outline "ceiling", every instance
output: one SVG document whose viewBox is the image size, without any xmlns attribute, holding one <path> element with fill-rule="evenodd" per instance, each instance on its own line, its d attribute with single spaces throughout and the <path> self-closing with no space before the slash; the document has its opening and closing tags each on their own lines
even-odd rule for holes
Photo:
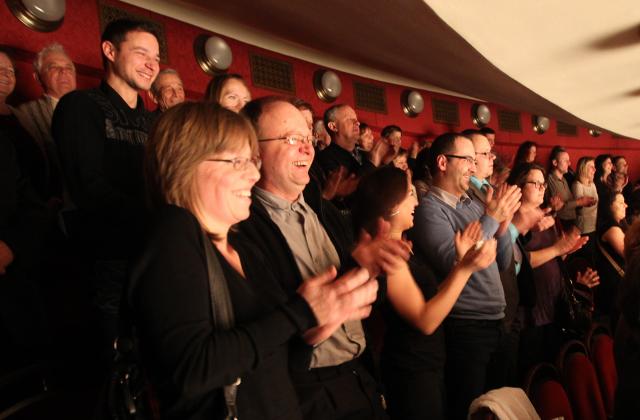
<svg viewBox="0 0 640 420">
<path fill-rule="evenodd" d="M 634 0 L 621 0 L 605 3 L 595 0 L 542 0 L 527 2 L 501 0 L 465 1 L 411 0 L 288 0 L 244 0 L 222 1 L 192 0 L 127 0 L 127 2 L 251 44 L 340 70 L 383 81 L 483 100 L 569 123 L 595 127 L 640 140 L 640 5 Z"/>
</svg>

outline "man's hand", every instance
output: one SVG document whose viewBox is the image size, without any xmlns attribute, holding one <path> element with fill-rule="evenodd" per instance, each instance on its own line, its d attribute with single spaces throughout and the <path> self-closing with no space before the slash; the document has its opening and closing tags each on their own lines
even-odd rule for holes
<svg viewBox="0 0 640 420">
<path fill-rule="evenodd" d="M 346 321 L 361 319 L 367 317 L 371 310 L 371 305 L 376 299 L 378 288 L 378 284 L 376 280 L 369 277 L 368 271 L 362 268 L 351 270 L 335 280 L 336 268 L 332 266 L 329 270 L 315 277 L 305 280 L 297 291 L 307 302 L 311 308 L 319 326 L 305 333 L 305 340 L 311 344 L 319 343 L 332 335 L 336 328 Z"/>
<path fill-rule="evenodd" d="M 351 194 L 356 190 L 359 180 L 359 178 L 354 174 L 348 175 L 347 169 L 341 165 L 329 174 L 322 193 L 323 198 L 327 200 L 333 200 L 333 199 L 347 196 Z"/>
<path fill-rule="evenodd" d="M 558 211 L 564 207 L 564 203 L 562 199 L 559 195 L 553 195 L 549 200 L 549 205 L 552 209 L 553 213 Z"/>
<path fill-rule="evenodd" d="M 455 233 L 454 240 L 456 251 L 456 261 L 461 261 L 469 249 L 482 239 L 482 228 L 479 221 L 474 221 L 467 225 L 462 233 L 459 231 Z"/>
<path fill-rule="evenodd" d="M 11 249 L 5 242 L 0 240 L 0 273 L 1 275 L 5 274 L 8 266 L 12 263 L 14 259 L 14 255 Z"/>
<path fill-rule="evenodd" d="M 520 206 L 521 191 L 520 188 L 514 185 L 510 186 L 506 184 L 503 184 L 495 195 L 492 187 L 489 188 L 486 196 L 486 214 L 495 219 L 499 224 L 511 218 Z"/>
</svg>

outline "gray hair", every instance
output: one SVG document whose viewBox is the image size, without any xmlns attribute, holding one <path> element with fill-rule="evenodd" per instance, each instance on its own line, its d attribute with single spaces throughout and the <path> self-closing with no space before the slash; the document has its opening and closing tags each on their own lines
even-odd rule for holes
<svg viewBox="0 0 640 420">
<path fill-rule="evenodd" d="M 323 119 L 325 130 L 330 136 L 333 140 L 335 133 L 329 127 L 329 122 L 336 122 L 336 115 L 338 110 L 342 108 L 347 106 L 347 104 L 336 104 L 327 109 L 324 114 Z"/>
<path fill-rule="evenodd" d="M 75 69 L 75 66 L 61 44 L 55 42 L 46 46 L 41 50 L 37 54 L 33 64 L 35 72 L 38 76 L 41 74 L 42 66 L 45 57 L 50 53 L 56 52 L 62 54 L 68 58 L 71 62 Z"/>
<path fill-rule="evenodd" d="M 174 69 L 170 68 L 166 68 L 166 69 L 161 70 L 156 77 L 151 86 L 150 90 L 153 96 L 156 97 L 160 94 L 160 89 L 158 85 L 158 82 L 161 76 L 167 74 L 171 74 L 176 75 L 176 76 L 182 83 L 182 79 L 180 77 L 178 72 Z"/>
</svg>

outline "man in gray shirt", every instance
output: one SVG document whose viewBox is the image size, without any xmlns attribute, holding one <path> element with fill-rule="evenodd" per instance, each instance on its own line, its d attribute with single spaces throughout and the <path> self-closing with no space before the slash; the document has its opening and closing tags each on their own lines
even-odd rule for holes
<svg viewBox="0 0 640 420">
<path fill-rule="evenodd" d="M 293 292 L 304 279 L 321 274 L 334 265 L 340 272 L 357 265 L 367 268 L 371 274 L 380 271 L 376 264 L 376 252 L 382 245 L 387 249 L 395 244 L 378 239 L 361 241 L 355 248 L 351 228 L 333 205 L 320 197 L 320 191 L 312 188 L 305 191 L 310 179 L 308 172 L 314 158 L 313 138 L 301 112 L 283 98 L 268 97 L 252 101 L 242 110 L 252 121 L 257 132 L 263 164 L 260 179 L 252 193 L 253 199 L 250 218 L 239 225 L 239 237 L 257 243 L 271 262 L 285 291 Z M 376 386 L 376 382 L 360 362 L 360 356 L 367 345 L 360 320 L 344 322 L 329 338 L 323 331 L 308 331 L 303 338 L 307 345 L 301 343 L 293 348 L 290 366 L 293 382 L 296 387 L 305 419 L 377 419 L 386 418 Z"/>
</svg>

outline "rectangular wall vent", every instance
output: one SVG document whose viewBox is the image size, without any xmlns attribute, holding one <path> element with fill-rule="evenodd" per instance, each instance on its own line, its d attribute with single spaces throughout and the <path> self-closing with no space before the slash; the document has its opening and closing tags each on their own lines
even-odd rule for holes
<svg viewBox="0 0 640 420">
<path fill-rule="evenodd" d="M 455 102 L 439 99 L 432 98 L 433 120 L 435 121 L 433 122 L 454 125 L 460 125 L 459 111 L 458 104 Z"/>
<path fill-rule="evenodd" d="M 353 83 L 356 108 L 374 112 L 387 114 L 387 107 L 385 91 L 384 87 L 355 81 Z"/>
<path fill-rule="evenodd" d="M 291 63 L 270 57 L 267 57 L 255 54 L 250 54 L 250 62 L 252 82 L 254 86 L 270 89 L 295 95 L 295 87 L 293 67 Z"/>
<path fill-rule="evenodd" d="M 561 136 L 570 136 L 574 137 L 577 136 L 577 126 L 565 123 L 558 121 L 557 124 L 557 134 Z"/>
<path fill-rule="evenodd" d="M 522 132 L 521 120 L 520 113 L 518 112 L 502 110 L 498 110 L 497 114 L 498 118 L 499 128 L 504 131 L 513 132 Z"/>
</svg>

